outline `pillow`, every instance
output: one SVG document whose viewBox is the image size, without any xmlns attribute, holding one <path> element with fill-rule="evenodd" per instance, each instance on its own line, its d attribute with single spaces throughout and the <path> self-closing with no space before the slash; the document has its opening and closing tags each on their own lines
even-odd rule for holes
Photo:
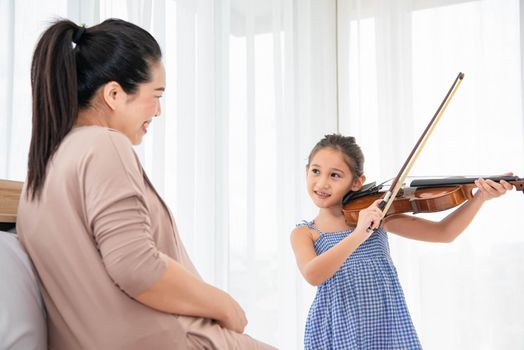
<svg viewBox="0 0 524 350">
<path fill-rule="evenodd" d="M 32 265 L 28 257 L 15 234 L 0 231 L 0 345 L 0 349 L 21 350 L 34 350 L 47 349 L 47 337 L 45 311 Z"/>
</svg>

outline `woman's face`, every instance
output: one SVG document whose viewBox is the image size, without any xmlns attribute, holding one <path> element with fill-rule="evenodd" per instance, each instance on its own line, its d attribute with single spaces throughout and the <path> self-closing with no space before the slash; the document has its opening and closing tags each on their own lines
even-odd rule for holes
<svg viewBox="0 0 524 350">
<path fill-rule="evenodd" d="M 126 100 L 119 107 L 115 117 L 111 119 L 109 127 L 117 130 L 125 134 L 134 145 L 140 144 L 153 118 L 161 113 L 160 100 L 163 94 L 165 87 L 165 70 L 162 62 L 158 62 L 151 65 L 151 81 L 144 83 L 138 85 L 138 91 L 133 94 L 126 94 Z"/>
</svg>

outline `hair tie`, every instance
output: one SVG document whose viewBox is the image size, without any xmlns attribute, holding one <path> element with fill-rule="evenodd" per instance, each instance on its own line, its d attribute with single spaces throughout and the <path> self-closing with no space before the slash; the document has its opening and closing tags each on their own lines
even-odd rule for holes
<svg viewBox="0 0 524 350">
<path fill-rule="evenodd" d="M 76 44 L 78 44 L 86 30 L 85 25 L 82 25 L 82 26 L 76 29 L 73 35 L 73 37 L 72 41 Z"/>
</svg>

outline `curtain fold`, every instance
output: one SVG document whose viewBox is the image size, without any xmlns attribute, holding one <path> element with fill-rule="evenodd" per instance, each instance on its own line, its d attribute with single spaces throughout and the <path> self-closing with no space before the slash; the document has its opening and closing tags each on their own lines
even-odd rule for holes
<svg viewBox="0 0 524 350">
<path fill-rule="evenodd" d="M 524 154 L 523 145 L 524 140 L 522 110 L 522 12 L 521 3 L 515 0 L 435 1 L 382 1 L 338 0 L 339 39 L 340 123 L 342 133 L 355 136 L 361 143 L 367 158 L 366 165 L 368 180 L 379 182 L 395 176 L 421 133 L 435 112 L 458 72 L 465 72 L 465 78 L 417 161 L 410 175 L 441 176 L 484 176 L 513 171 L 522 176 Z M 522 256 L 524 241 L 512 218 L 520 215 L 523 206 L 519 194 L 514 191 L 501 198 L 487 202 L 467 230 L 451 244 L 430 244 L 411 241 L 390 235 L 391 249 L 415 325 L 425 349 L 521 348 L 524 344 L 524 321 L 518 315 L 524 311 L 524 303 L 519 296 L 524 292 Z M 439 221 L 448 212 L 420 216 Z"/>
<path fill-rule="evenodd" d="M 3 91 L 0 95 L 0 106 L 4 106 L 3 111 L 6 117 L 0 119 L 0 138 L 1 142 L 0 163 L 0 177 L 7 178 L 14 175 L 11 172 L 11 152 L 7 152 L 12 148 L 12 118 L 8 118 L 7 116 L 12 116 L 14 111 L 13 104 L 14 73 L 13 69 L 14 63 L 14 1 L 5 1 L 0 3 L 0 12 L 4 13 L 8 16 L 0 25 L 0 51 L 6 53 L 0 57 L 0 85 Z"/>
</svg>

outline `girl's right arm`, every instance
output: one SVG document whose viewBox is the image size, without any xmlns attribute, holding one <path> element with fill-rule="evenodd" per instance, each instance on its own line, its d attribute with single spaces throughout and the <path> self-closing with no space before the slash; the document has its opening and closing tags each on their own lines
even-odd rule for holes
<svg viewBox="0 0 524 350">
<path fill-rule="evenodd" d="M 346 237 L 336 245 L 322 254 L 317 255 L 314 249 L 314 239 L 310 229 L 306 226 L 299 227 L 292 231 L 291 236 L 291 243 L 299 269 L 307 282 L 315 286 L 320 285 L 334 275 L 348 258 L 370 235 L 372 231 L 367 228 L 375 229 L 379 226 L 381 213 L 377 206 L 381 200 L 378 200 L 369 207 L 359 212 L 359 219 L 356 227 L 352 233 Z"/>
<path fill-rule="evenodd" d="M 240 333 L 244 331 L 247 321 L 244 311 L 236 301 L 227 293 L 204 282 L 188 271 L 182 266 L 171 258 L 168 258 L 167 269 L 157 282 L 156 282 L 149 288 L 135 297 L 136 300 L 152 308 L 165 312 L 181 315 L 193 316 L 214 319 L 224 327 Z"/>
<path fill-rule="evenodd" d="M 302 274 L 308 283 L 314 286 L 320 285 L 333 276 L 357 247 L 366 240 L 369 235 L 365 230 L 355 231 L 329 250 L 317 256 L 314 247 L 314 241 L 311 233 L 307 225 L 294 229 L 291 235 L 291 242 L 298 266 Z"/>
</svg>

